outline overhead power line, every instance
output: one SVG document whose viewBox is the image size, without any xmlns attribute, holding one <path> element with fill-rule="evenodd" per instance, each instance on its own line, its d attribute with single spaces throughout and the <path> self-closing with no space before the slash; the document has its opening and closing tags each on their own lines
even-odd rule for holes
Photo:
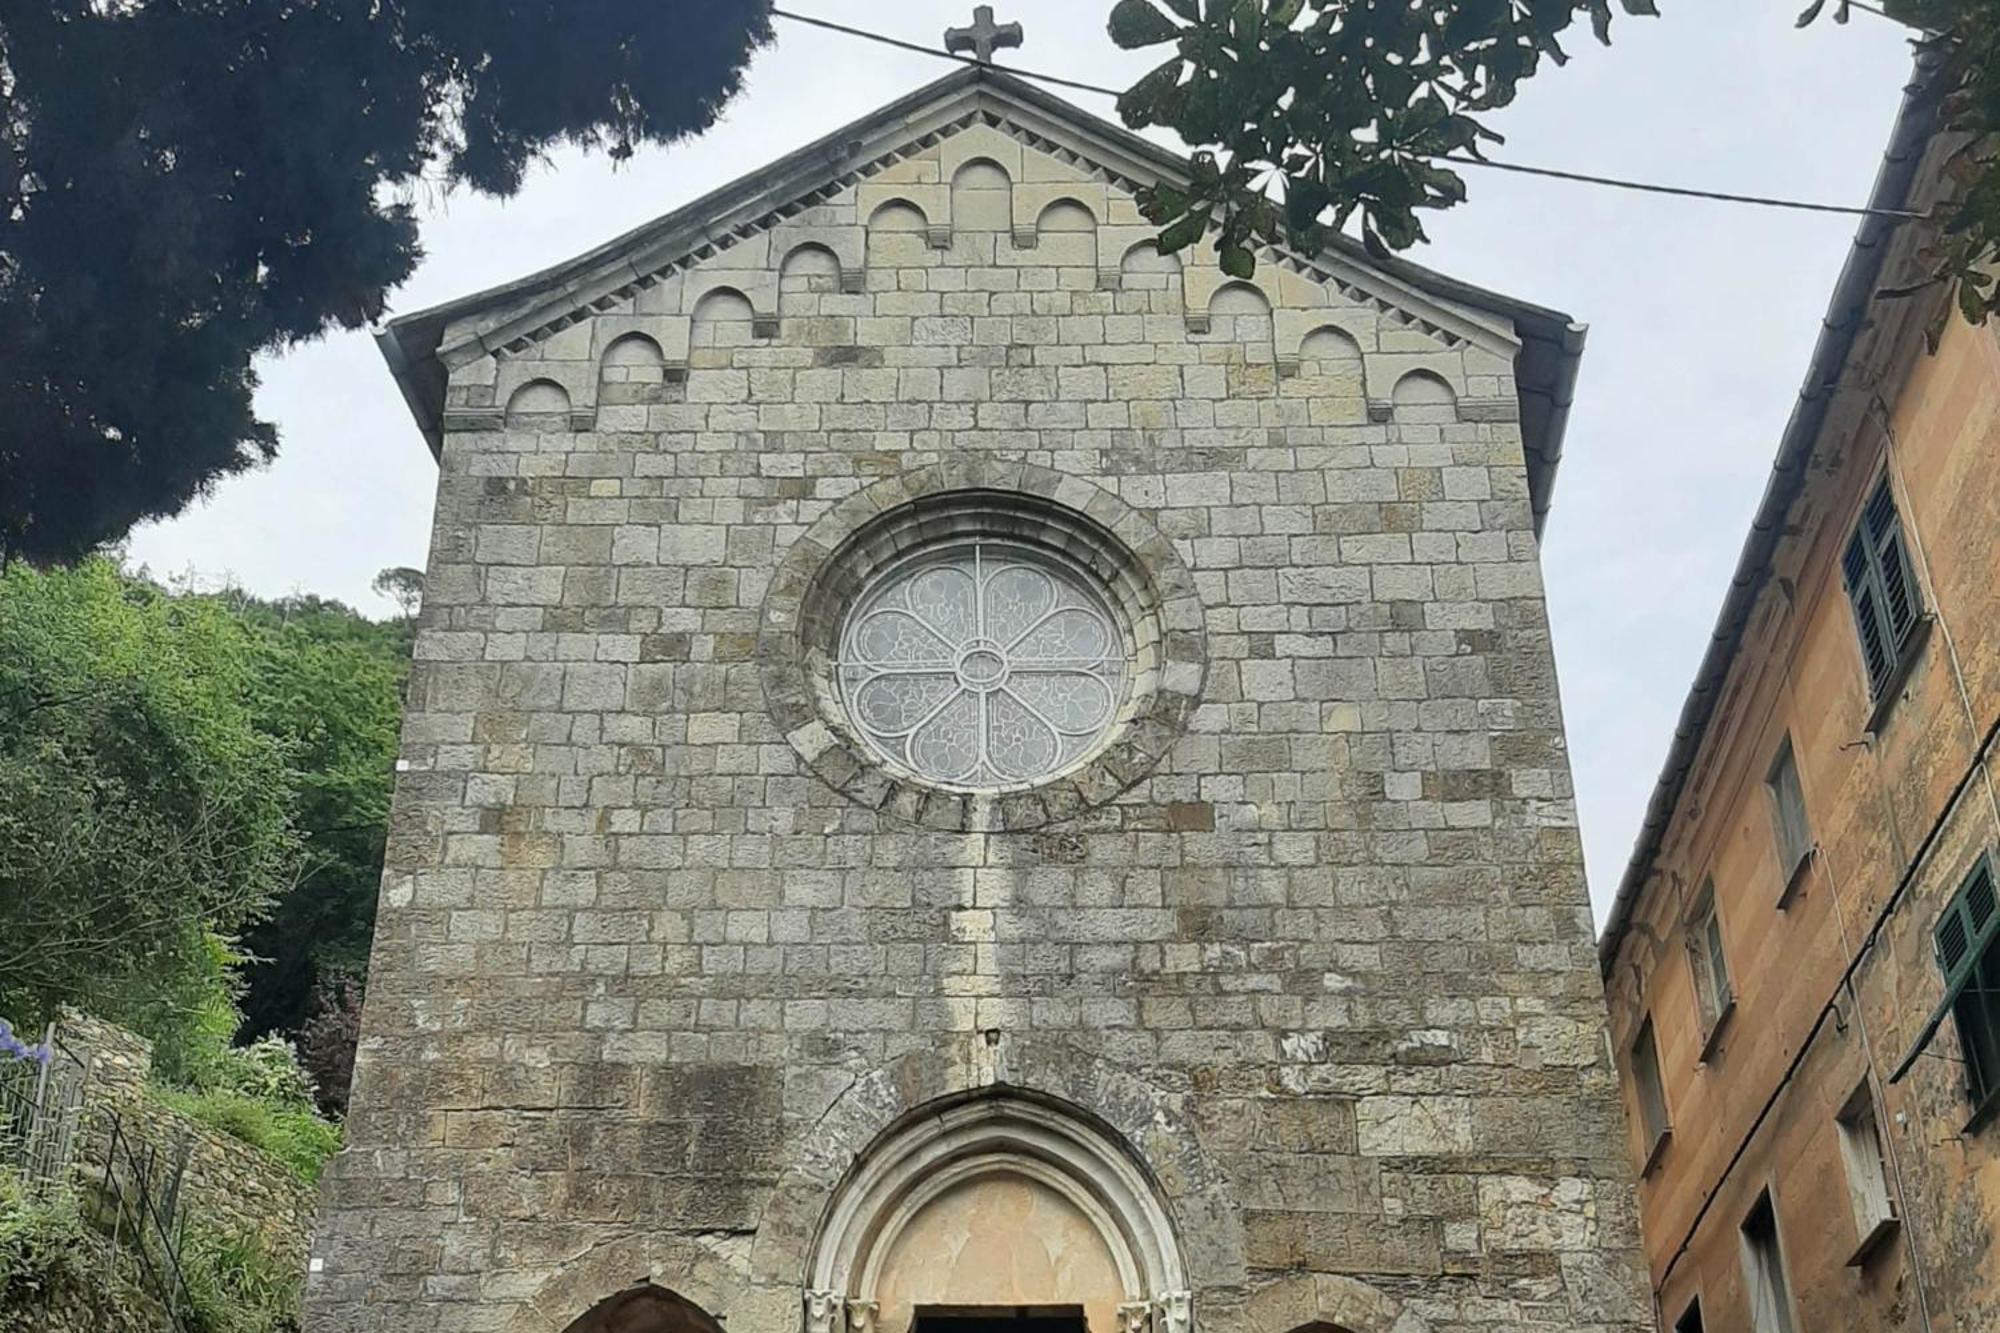
<svg viewBox="0 0 2000 1333">
<path fill-rule="evenodd" d="M 1669 185 L 1455 154 L 1437 155 L 1436 161 L 1622 190 L 1725 203 L 1814 213 L 1907 220 L 1925 218 L 1927 214 L 1911 210 L 1835 204 Z M 981 64 L 975 58 L 834 21 L 774 7 L 773 16 L 921 55 L 968 65 Z M 1122 90 L 1010 65 L 993 67 L 1022 79 L 1114 98 L 1122 97 Z M 1872 8 L 1856 0 L 1856 8 Z"/>
</svg>

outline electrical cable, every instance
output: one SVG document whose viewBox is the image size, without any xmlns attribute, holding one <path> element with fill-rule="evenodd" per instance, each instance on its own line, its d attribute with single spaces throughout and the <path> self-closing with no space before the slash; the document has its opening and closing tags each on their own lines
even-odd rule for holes
<svg viewBox="0 0 2000 1333">
<path fill-rule="evenodd" d="M 1930 215 L 1910 210 L 1841 205 L 1660 184 L 1468 156 L 1463 154 L 1434 154 L 1432 160 L 1602 187 L 1700 200 L 1815 213 L 1912 220 Z M 971 57 L 821 18 L 773 7 L 774 17 L 847 35 L 910 52 L 969 65 L 986 63 Z M 994 65 L 995 69 L 1019 78 L 1114 98 L 1123 97 L 1123 91 L 1025 68 Z"/>
</svg>

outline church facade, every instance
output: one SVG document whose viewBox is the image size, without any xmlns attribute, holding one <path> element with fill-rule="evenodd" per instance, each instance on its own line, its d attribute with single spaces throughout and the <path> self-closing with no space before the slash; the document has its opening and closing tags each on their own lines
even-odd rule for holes
<svg viewBox="0 0 2000 1333">
<path fill-rule="evenodd" d="M 1182 170 L 1175 158 L 989 67 L 970 67 L 672 216 L 546 273 L 393 324 L 383 347 L 441 462 L 440 494 L 347 1147 L 330 1172 L 308 1294 L 309 1333 L 1397 1333 L 1650 1328 L 1538 566 L 1538 541 L 1582 337 L 1567 317 L 1338 247 L 1312 257 L 1265 251 L 1250 282 L 1224 278 L 1207 248 L 1161 256 L 1132 191 Z"/>
</svg>

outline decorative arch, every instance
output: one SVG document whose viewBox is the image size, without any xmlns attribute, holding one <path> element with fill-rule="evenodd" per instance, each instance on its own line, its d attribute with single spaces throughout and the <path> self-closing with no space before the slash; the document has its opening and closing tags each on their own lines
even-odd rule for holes
<svg viewBox="0 0 2000 1333">
<path fill-rule="evenodd" d="M 1120 269 L 1126 286 L 1137 286 L 1133 279 L 1152 280 L 1148 285 L 1164 287 L 1168 278 L 1178 278 L 1183 271 L 1179 256 L 1161 253 L 1155 240 L 1148 239 L 1131 246 L 1121 258 Z"/>
<path fill-rule="evenodd" d="M 1077 199 L 1065 197 L 1050 202 L 1038 213 L 1034 227 L 1016 238 L 1017 248 L 1025 241 L 1044 252 L 1037 262 L 1059 267 L 1079 267 L 1096 268 L 1098 264 L 1098 217 L 1089 207 Z"/>
<path fill-rule="evenodd" d="M 1360 363 L 1364 356 L 1360 344 L 1349 332 L 1332 325 L 1323 325 L 1309 332 L 1300 343 L 1299 356 L 1302 361 Z"/>
<path fill-rule="evenodd" d="M 873 210 L 867 221 L 865 258 L 867 266 L 886 268 L 917 267 L 932 262 L 928 251 L 932 249 L 940 231 L 948 233 L 948 228 L 934 227 L 924 209 L 911 199 L 900 197 L 886 200 Z M 948 242 L 948 234 L 942 238 Z"/>
<path fill-rule="evenodd" d="M 1013 180 L 1004 167 L 989 158 L 977 158 L 967 162 L 954 173 L 951 185 L 951 225 L 956 232 L 1013 232 Z"/>
<path fill-rule="evenodd" d="M 754 339 L 755 312 L 752 302 L 743 292 L 731 287 L 718 286 L 705 293 L 695 305 L 691 315 L 690 344 L 691 354 L 701 351 L 749 345 Z"/>
<path fill-rule="evenodd" d="M 1255 317 L 1269 319 L 1272 309 L 1272 301 L 1260 288 L 1248 282 L 1232 281 L 1218 288 L 1210 298 L 1207 310 L 1211 316 Z"/>
<path fill-rule="evenodd" d="M 505 416 L 508 424 L 517 424 L 522 418 L 545 417 L 559 414 L 567 416 L 571 409 L 571 398 L 566 388 L 551 379 L 540 378 L 521 384 L 510 396 L 505 407 Z"/>
<path fill-rule="evenodd" d="M 831 1199 L 816 1236 L 807 1275 L 808 1333 L 907 1326 L 910 1311 L 921 1305 L 1080 1305 L 1092 1333 L 1147 1326 L 1185 1330 L 1190 1299 L 1187 1271 L 1173 1222 L 1145 1167 L 1124 1140 L 1074 1106 L 1003 1090 L 942 1107 L 921 1107 L 881 1135 L 859 1158 Z"/>
<path fill-rule="evenodd" d="M 645 332 L 630 332 L 617 337 L 606 349 L 600 363 L 598 400 L 600 407 L 651 402 L 659 399 L 666 377 L 665 355 L 658 342 Z"/>
<path fill-rule="evenodd" d="M 1097 218 L 1087 205 L 1074 198 L 1061 198 L 1053 201 L 1041 210 L 1037 220 L 1037 231 L 1043 234 L 1094 232 L 1099 224 Z"/>
<path fill-rule="evenodd" d="M 1413 369 L 1397 380 L 1391 392 L 1392 421 L 1405 424 L 1449 424 L 1457 420 L 1456 393 L 1444 379 L 1431 371 Z"/>
<path fill-rule="evenodd" d="M 817 301 L 818 296 L 838 294 L 842 289 L 843 269 L 841 261 L 831 248 L 817 243 L 806 243 L 797 246 L 785 255 L 780 268 L 778 306 L 779 315 L 808 315 L 819 313 Z"/>
<path fill-rule="evenodd" d="M 1281 377 L 1281 392 L 1287 397 L 1309 399 L 1315 424 L 1360 424 L 1368 420 L 1365 355 L 1362 346 L 1350 331 L 1331 324 L 1322 324 L 1305 333 L 1288 356 L 1282 317 L 1278 331 L 1278 370 Z"/>
<path fill-rule="evenodd" d="M 723 1333 L 721 1324 L 704 1309 L 669 1290 L 646 1282 L 597 1303 L 567 1327 L 563 1333 Z"/>
</svg>

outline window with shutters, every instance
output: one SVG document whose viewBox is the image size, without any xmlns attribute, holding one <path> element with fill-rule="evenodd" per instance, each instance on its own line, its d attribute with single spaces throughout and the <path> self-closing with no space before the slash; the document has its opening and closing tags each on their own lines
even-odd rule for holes
<svg viewBox="0 0 2000 1333">
<path fill-rule="evenodd" d="M 1674 1333 L 1705 1333 L 1705 1327 L 1699 1298 L 1693 1299 L 1674 1325 Z"/>
<path fill-rule="evenodd" d="M 1652 1022 L 1649 1016 L 1642 1024 L 1630 1052 L 1630 1072 L 1638 1106 L 1644 1146 L 1642 1174 L 1650 1172 L 1670 1136 L 1670 1123 Z"/>
<path fill-rule="evenodd" d="M 1885 695 L 1914 654 L 1916 632 L 1925 617 L 1892 493 L 1886 476 L 1872 493 L 1843 556 L 1843 575 L 1856 623 L 1864 663 L 1873 697 Z"/>
<path fill-rule="evenodd" d="M 1864 1263 L 1897 1227 L 1897 1214 L 1890 1188 L 1886 1155 L 1872 1090 L 1864 1082 L 1835 1120 L 1856 1228 L 1857 1248 L 1848 1262 L 1851 1267 Z"/>
<path fill-rule="evenodd" d="M 1689 919 L 1687 941 L 1701 1026 L 1704 1038 L 1702 1057 L 1705 1061 L 1724 1021 L 1733 1010 L 1734 998 L 1712 879 L 1706 883 Z"/>
<path fill-rule="evenodd" d="M 1940 918 L 1933 934 L 1937 960 L 1945 979 L 1947 998 L 1960 1038 L 1972 1100 L 1984 1109 L 2000 1090 L 2000 910 L 1996 910 L 1996 887 L 1992 859 L 1983 857 Z"/>
<path fill-rule="evenodd" d="M 1788 735 L 1779 748 L 1767 773 L 1766 788 L 1770 798 L 1781 880 L 1779 903 L 1781 907 L 1788 902 L 1814 846 L 1791 739 Z"/>
</svg>

